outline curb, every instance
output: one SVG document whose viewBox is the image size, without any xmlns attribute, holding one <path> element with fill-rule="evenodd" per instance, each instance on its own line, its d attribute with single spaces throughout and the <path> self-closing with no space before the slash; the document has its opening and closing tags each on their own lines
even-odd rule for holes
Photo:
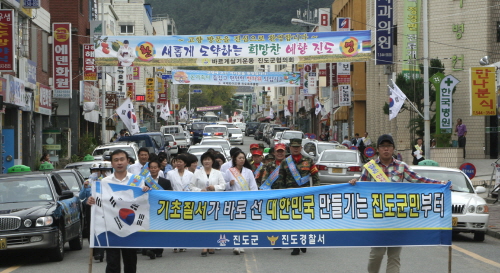
<svg viewBox="0 0 500 273">
<path fill-rule="evenodd" d="M 486 235 L 488 235 L 497 239 L 500 239 L 500 233 L 499 231 L 495 231 L 488 228 L 487 232 L 486 230 Z"/>
</svg>

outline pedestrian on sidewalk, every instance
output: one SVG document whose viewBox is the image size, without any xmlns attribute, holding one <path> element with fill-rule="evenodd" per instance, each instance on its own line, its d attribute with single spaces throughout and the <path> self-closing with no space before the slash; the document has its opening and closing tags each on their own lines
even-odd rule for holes
<svg viewBox="0 0 500 273">
<path fill-rule="evenodd" d="M 419 162 L 425 160 L 424 156 L 424 152 L 423 139 L 421 138 L 417 138 L 416 143 L 412 148 L 413 164 L 414 165 L 418 165 Z"/>
<path fill-rule="evenodd" d="M 457 132 L 458 140 L 458 145 L 459 147 L 463 147 L 463 158 L 465 158 L 466 154 L 465 148 L 466 144 L 466 140 L 467 130 L 466 125 L 462 123 L 462 119 L 460 118 L 457 119 L 457 124 L 455 130 L 456 134 Z"/>
</svg>

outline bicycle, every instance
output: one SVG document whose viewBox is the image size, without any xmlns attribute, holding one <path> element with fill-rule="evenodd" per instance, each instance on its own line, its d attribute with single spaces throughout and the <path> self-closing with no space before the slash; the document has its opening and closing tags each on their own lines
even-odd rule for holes
<svg viewBox="0 0 500 273">
<path fill-rule="evenodd" d="M 495 198 L 497 199 L 493 202 L 493 204 L 497 202 L 498 202 L 499 196 L 500 187 L 500 183 L 497 183 L 497 180 L 498 172 L 495 176 L 495 171 L 500 171 L 500 162 L 499 164 L 500 158 L 498 158 L 495 162 L 491 163 L 491 165 L 493 168 L 493 170 L 490 178 L 490 182 L 488 187 L 489 191 L 488 193 L 488 197 Z M 494 175 L 495 177 L 495 185 L 493 188 L 492 186 Z"/>
</svg>

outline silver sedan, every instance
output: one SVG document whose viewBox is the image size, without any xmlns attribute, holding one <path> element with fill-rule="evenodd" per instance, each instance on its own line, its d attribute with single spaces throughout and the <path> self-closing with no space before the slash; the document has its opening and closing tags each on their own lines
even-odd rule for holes
<svg viewBox="0 0 500 273">
<path fill-rule="evenodd" d="M 230 143 L 232 144 L 234 143 L 242 145 L 244 144 L 243 137 L 243 132 L 238 128 L 228 128 L 228 132 L 230 136 L 229 139 Z"/>
<path fill-rule="evenodd" d="M 322 184 L 345 183 L 352 179 L 357 179 L 361 176 L 361 172 L 363 167 L 363 161 L 359 151 L 355 150 L 339 149 L 335 149 L 333 150 L 326 150 L 321 153 L 317 162 L 316 163 L 316 167 L 318 168 L 320 181 Z"/>
</svg>

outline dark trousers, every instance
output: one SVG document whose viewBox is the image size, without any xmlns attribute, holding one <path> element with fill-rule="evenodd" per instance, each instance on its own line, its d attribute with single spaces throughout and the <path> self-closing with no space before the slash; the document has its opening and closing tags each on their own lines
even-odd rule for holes
<svg viewBox="0 0 500 273">
<path fill-rule="evenodd" d="M 106 249 L 106 258 L 107 264 L 105 273 L 121 273 L 121 266 L 120 251 L 123 258 L 124 269 L 124 273 L 136 273 L 137 265 L 137 250 L 132 248 L 110 248 Z"/>
<path fill-rule="evenodd" d="M 458 145 L 459 147 L 463 147 L 463 158 L 465 158 L 466 154 L 465 148 L 466 144 L 466 137 L 464 136 L 460 136 L 458 139 Z"/>
</svg>

